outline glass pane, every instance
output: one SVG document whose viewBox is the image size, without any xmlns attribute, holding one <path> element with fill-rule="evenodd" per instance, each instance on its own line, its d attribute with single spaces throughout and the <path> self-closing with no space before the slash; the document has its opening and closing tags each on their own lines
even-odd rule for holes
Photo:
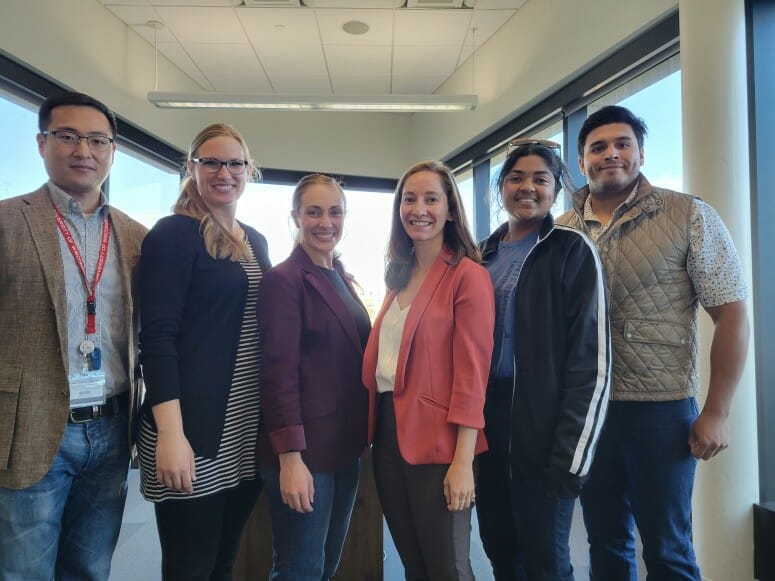
<svg viewBox="0 0 775 581">
<path fill-rule="evenodd" d="M 474 223 L 474 191 L 473 172 L 469 170 L 456 176 L 456 180 L 463 204 L 463 206 L 469 230 L 472 236 L 476 239 L 476 235 Z"/>
<path fill-rule="evenodd" d="M 616 104 L 626 107 L 646 122 L 648 130 L 644 146 L 645 158 L 643 172 L 652 184 L 679 191 L 683 190 L 681 94 L 681 77 L 679 56 L 675 56 L 647 72 L 611 93 L 589 105 L 588 110 L 590 114 L 607 105 Z"/>
<path fill-rule="evenodd" d="M 177 198 L 180 190 L 180 178 L 178 172 L 160 168 L 141 158 L 132 152 L 124 152 L 118 148 L 110 175 L 109 199 L 111 204 L 149 228 L 153 226 L 158 219 L 171 213 L 171 209 Z"/>
<path fill-rule="evenodd" d="M 44 184 L 48 178 L 36 144 L 37 124 L 37 113 L 32 107 L 5 93 L 0 92 L 0 134 L 11 140 L 3 149 L 3 154 L 0 160 L 0 200 L 32 192 Z"/>
</svg>

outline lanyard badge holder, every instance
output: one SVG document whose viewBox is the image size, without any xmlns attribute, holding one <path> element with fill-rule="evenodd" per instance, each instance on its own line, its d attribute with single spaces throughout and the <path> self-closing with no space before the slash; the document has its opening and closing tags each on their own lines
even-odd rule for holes
<svg viewBox="0 0 775 581">
<path fill-rule="evenodd" d="M 106 400 L 106 377 L 102 368 L 102 353 L 96 341 L 88 337 L 97 335 L 96 318 L 96 294 L 97 286 L 104 270 L 108 252 L 111 228 L 110 220 L 106 218 L 103 223 L 98 258 L 93 282 L 89 285 L 84 261 L 69 229 L 59 209 L 54 205 L 57 225 L 81 273 L 87 292 L 87 316 L 85 334 L 84 338 L 77 347 L 84 358 L 84 364 L 79 372 L 69 374 L 68 379 L 70 390 L 70 406 L 74 408 L 104 404 Z"/>
</svg>

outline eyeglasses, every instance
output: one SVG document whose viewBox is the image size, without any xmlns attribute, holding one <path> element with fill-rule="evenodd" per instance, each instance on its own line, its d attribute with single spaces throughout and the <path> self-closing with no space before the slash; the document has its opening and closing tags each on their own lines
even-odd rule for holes
<svg viewBox="0 0 775 581">
<path fill-rule="evenodd" d="M 82 136 L 74 132 L 66 130 L 55 130 L 53 131 L 42 131 L 41 134 L 45 136 L 52 135 L 57 143 L 62 146 L 70 148 L 76 148 L 82 140 L 85 140 L 91 150 L 101 152 L 107 151 L 116 140 L 104 135 L 96 135 Z"/>
<path fill-rule="evenodd" d="M 559 155 L 562 146 L 558 143 L 550 140 L 527 138 L 517 138 L 509 141 L 507 151 L 507 156 L 511 154 L 516 149 L 522 146 L 531 145 L 539 145 L 547 148 Z"/>
<path fill-rule="evenodd" d="M 196 163 L 209 172 L 214 173 L 214 174 L 219 172 L 223 166 L 226 166 L 228 172 L 234 175 L 240 175 L 245 172 L 249 164 L 247 160 L 233 159 L 222 161 L 216 158 L 194 158 L 190 161 Z"/>
</svg>

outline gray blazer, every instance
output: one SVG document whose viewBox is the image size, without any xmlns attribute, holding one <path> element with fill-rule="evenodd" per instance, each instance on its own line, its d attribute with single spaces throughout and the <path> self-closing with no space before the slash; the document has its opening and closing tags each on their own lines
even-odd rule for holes
<svg viewBox="0 0 775 581">
<path fill-rule="evenodd" d="M 17 489 L 27 487 L 39 481 L 48 471 L 59 449 L 68 417 L 70 396 L 67 378 L 67 313 L 64 274 L 57 229 L 48 188 L 44 186 L 35 192 L 0 202 L 0 347 L 0 486 Z M 146 228 L 115 208 L 111 208 L 110 215 L 117 244 L 124 293 L 126 297 L 125 319 L 128 323 L 128 360 L 133 376 L 130 380 L 130 418 L 134 417 L 138 398 L 137 331 L 138 318 L 135 307 L 133 278 Z"/>
</svg>

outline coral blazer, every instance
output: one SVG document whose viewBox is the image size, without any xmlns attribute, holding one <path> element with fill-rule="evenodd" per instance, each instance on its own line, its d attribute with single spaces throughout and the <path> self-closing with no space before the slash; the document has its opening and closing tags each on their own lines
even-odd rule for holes
<svg viewBox="0 0 775 581">
<path fill-rule="evenodd" d="M 482 429 L 484 425 L 483 408 L 493 346 L 494 312 L 494 293 L 490 277 L 486 269 L 465 257 L 457 264 L 450 264 L 451 254 L 443 251 L 432 266 L 411 305 L 406 321 L 399 350 L 394 391 L 394 399 L 399 449 L 404 460 L 411 464 L 447 464 L 452 462 L 457 442 L 458 425 L 479 429 L 475 453 L 484 452 L 487 446 Z M 373 441 L 376 416 L 376 372 L 382 319 L 397 294 L 395 290 L 388 293 L 375 322 L 364 354 L 363 381 L 369 392 L 369 442 Z"/>
</svg>

